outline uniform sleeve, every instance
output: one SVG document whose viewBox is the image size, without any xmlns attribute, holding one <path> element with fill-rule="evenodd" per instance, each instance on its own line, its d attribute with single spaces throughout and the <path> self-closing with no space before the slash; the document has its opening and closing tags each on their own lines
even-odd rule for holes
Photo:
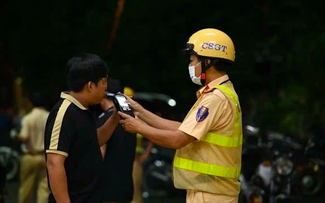
<svg viewBox="0 0 325 203">
<path fill-rule="evenodd" d="M 75 125 L 68 116 L 61 116 L 58 112 L 58 114 L 55 119 L 47 123 L 45 135 L 46 139 L 45 147 L 46 153 L 53 153 L 62 155 L 67 157 L 71 149 L 71 146 L 76 134 L 76 127 Z"/>
<path fill-rule="evenodd" d="M 226 98 L 212 93 L 207 95 L 194 107 L 192 111 L 189 112 L 187 116 L 184 120 L 179 128 L 179 130 L 189 135 L 194 137 L 199 140 L 208 132 L 216 126 L 217 124 L 222 125 L 222 123 L 217 123 L 221 121 L 220 119 L 224 112 L 228 107 L 228 102 Z"/>
<path fill-rule="evenodd" d="M 19 135 L 20 138 L 28 138 L 29 134 L 29 129 L 30 131 L 28 121 L 28 117 L 24 117 L 22 120 L 22 126 L 21 131 Z"/>
</svg>

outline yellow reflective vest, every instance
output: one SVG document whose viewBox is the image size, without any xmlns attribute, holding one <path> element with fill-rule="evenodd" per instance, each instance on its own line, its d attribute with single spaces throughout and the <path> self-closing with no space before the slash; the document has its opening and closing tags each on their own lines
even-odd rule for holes
<svg viewBox="0 0 325 203">
<path fill-rule="evenodd" d="M 216 194 L 232 196 L 238 196 L 240 189 L 240 184 L 238 180 L 240 174 L 241 168 L 242 140 L 243 140 L 242 131 L 241 111 L 239 102 L 236 96 L 230 89 L 223 85 L 217 85 L 215 88 L 219 89 L 227 98 L 230 102 L 234 114 L 233 121 L 233 125 L 227 126 L 217 131 L 211 131 L 205 134 L 199 141 L 195 141 L 177 151 L 174 158 L 173 169 L 173 175 L 175 187 L 181 189 L 189 189 L 202 191 Z M 218 159 L 218 163 L 223 163 L 216 166 L 213 162 L 214 159 Z"/>
</svg>

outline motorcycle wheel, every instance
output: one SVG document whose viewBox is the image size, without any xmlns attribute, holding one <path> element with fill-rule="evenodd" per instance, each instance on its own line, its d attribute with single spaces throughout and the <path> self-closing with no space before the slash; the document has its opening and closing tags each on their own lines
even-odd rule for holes
<svg viewBox="0 0 325 203">
<path fill-rule="evenodd" d="M 301 182 L 302 187 L 301 185 L 302 194 L 307 196 L 311 196 L 316 195 L 318 194 L 322 186 L 323 182 L 323 176 L 318 174 L 317 176 L 314 174 L 306 174 L 306 175 L 302 177 Z"/>
<path fill-rule="evenodd" d="M 12 149 L 8 147 L 0 147 L 0 161 L 5 168 L 6 172 L 6 179 L 9 181 L 15 179 L 18 175 L 20 163 L 20 159 L 17 153 L 17 152 L 12 151 Z"/>
<path fill-rule="evenodd" d="M 293 173 L 293 183 L 294 187 L 298 192 L 298 194 L 300 194 L 304 196 L 312 196 L 321 194 L 324 183 L 323 182 L 325 177 L 324 176 L 324 169 L 320 168 L 316 171 L 312 168 L 308 168 L 302 172 L 297 172 Z"/>
</svg>

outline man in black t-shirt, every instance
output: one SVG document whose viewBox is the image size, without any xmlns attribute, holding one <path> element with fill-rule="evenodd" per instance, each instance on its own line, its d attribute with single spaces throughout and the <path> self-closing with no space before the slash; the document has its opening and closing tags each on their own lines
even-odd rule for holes
<svg viewBox="0 0 325 203">
<path fill-rule="evenodd" d="M 44 142 L 45 146 L 48 177 L 51 193 L 49 197 L 49 203 L 103 203 L 102 197 L 99 174 L 102 162 L 100 147 L 105 144 L 113 132 L 119 120 L 119 116 L 114 108 L 111 116 L 100 128 L 96 128 L 96 124 L 97 118 L 90 112 L 89 107 L 96 104 L 99 104 L 104 97 L 107 86 L 107 66 L 105 62 L 97 56 L 92 54 L 81 54 L 69 60 L 67 67 L 67 81 L 70 92 L 62 92 L 60 101 L 55 105 L 49 115 L 46 125 Z"/>
<path fill-rule="evenodd" d="M 104 159 L 104 163 L 102 167 L 102 183 L 103 198 L 104 202 L 124 203 L 131 202 L 133 197 L 133 183 L 132 176 L 133 164 L 135 156 L 136 140 L 136 135 L 131 133 L 126 132 L 119 124 L 110 138 L 105 145 L 101 147 L 102 153 Z M 97 123 L 97 127 L 101 127 L 111 116 L 113 112 L 113 101 L 106 99 L 102 99 L 101 106 L 104 111 L 99 117 Z M 121 86 L 119 81 L 109 78 L 108 81 L 108 91 L 112 93 L 122 92 L 124 90 Z"/>
</svg>

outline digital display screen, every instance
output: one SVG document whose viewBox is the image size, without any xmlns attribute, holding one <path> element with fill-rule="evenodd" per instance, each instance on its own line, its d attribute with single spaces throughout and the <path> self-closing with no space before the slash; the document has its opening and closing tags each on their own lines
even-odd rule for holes
<svg viewBox="0 0 325 203">
<path fill-rule="evenodd" d="M 116 95 L 116 100 L 117 98 L 118 102 L 124 111 L 125 110 L 131 110 L 128 103 L 127 104 L 127 100 L 126 97 L 125 97 L 121 95 Z"/>
</svg>

